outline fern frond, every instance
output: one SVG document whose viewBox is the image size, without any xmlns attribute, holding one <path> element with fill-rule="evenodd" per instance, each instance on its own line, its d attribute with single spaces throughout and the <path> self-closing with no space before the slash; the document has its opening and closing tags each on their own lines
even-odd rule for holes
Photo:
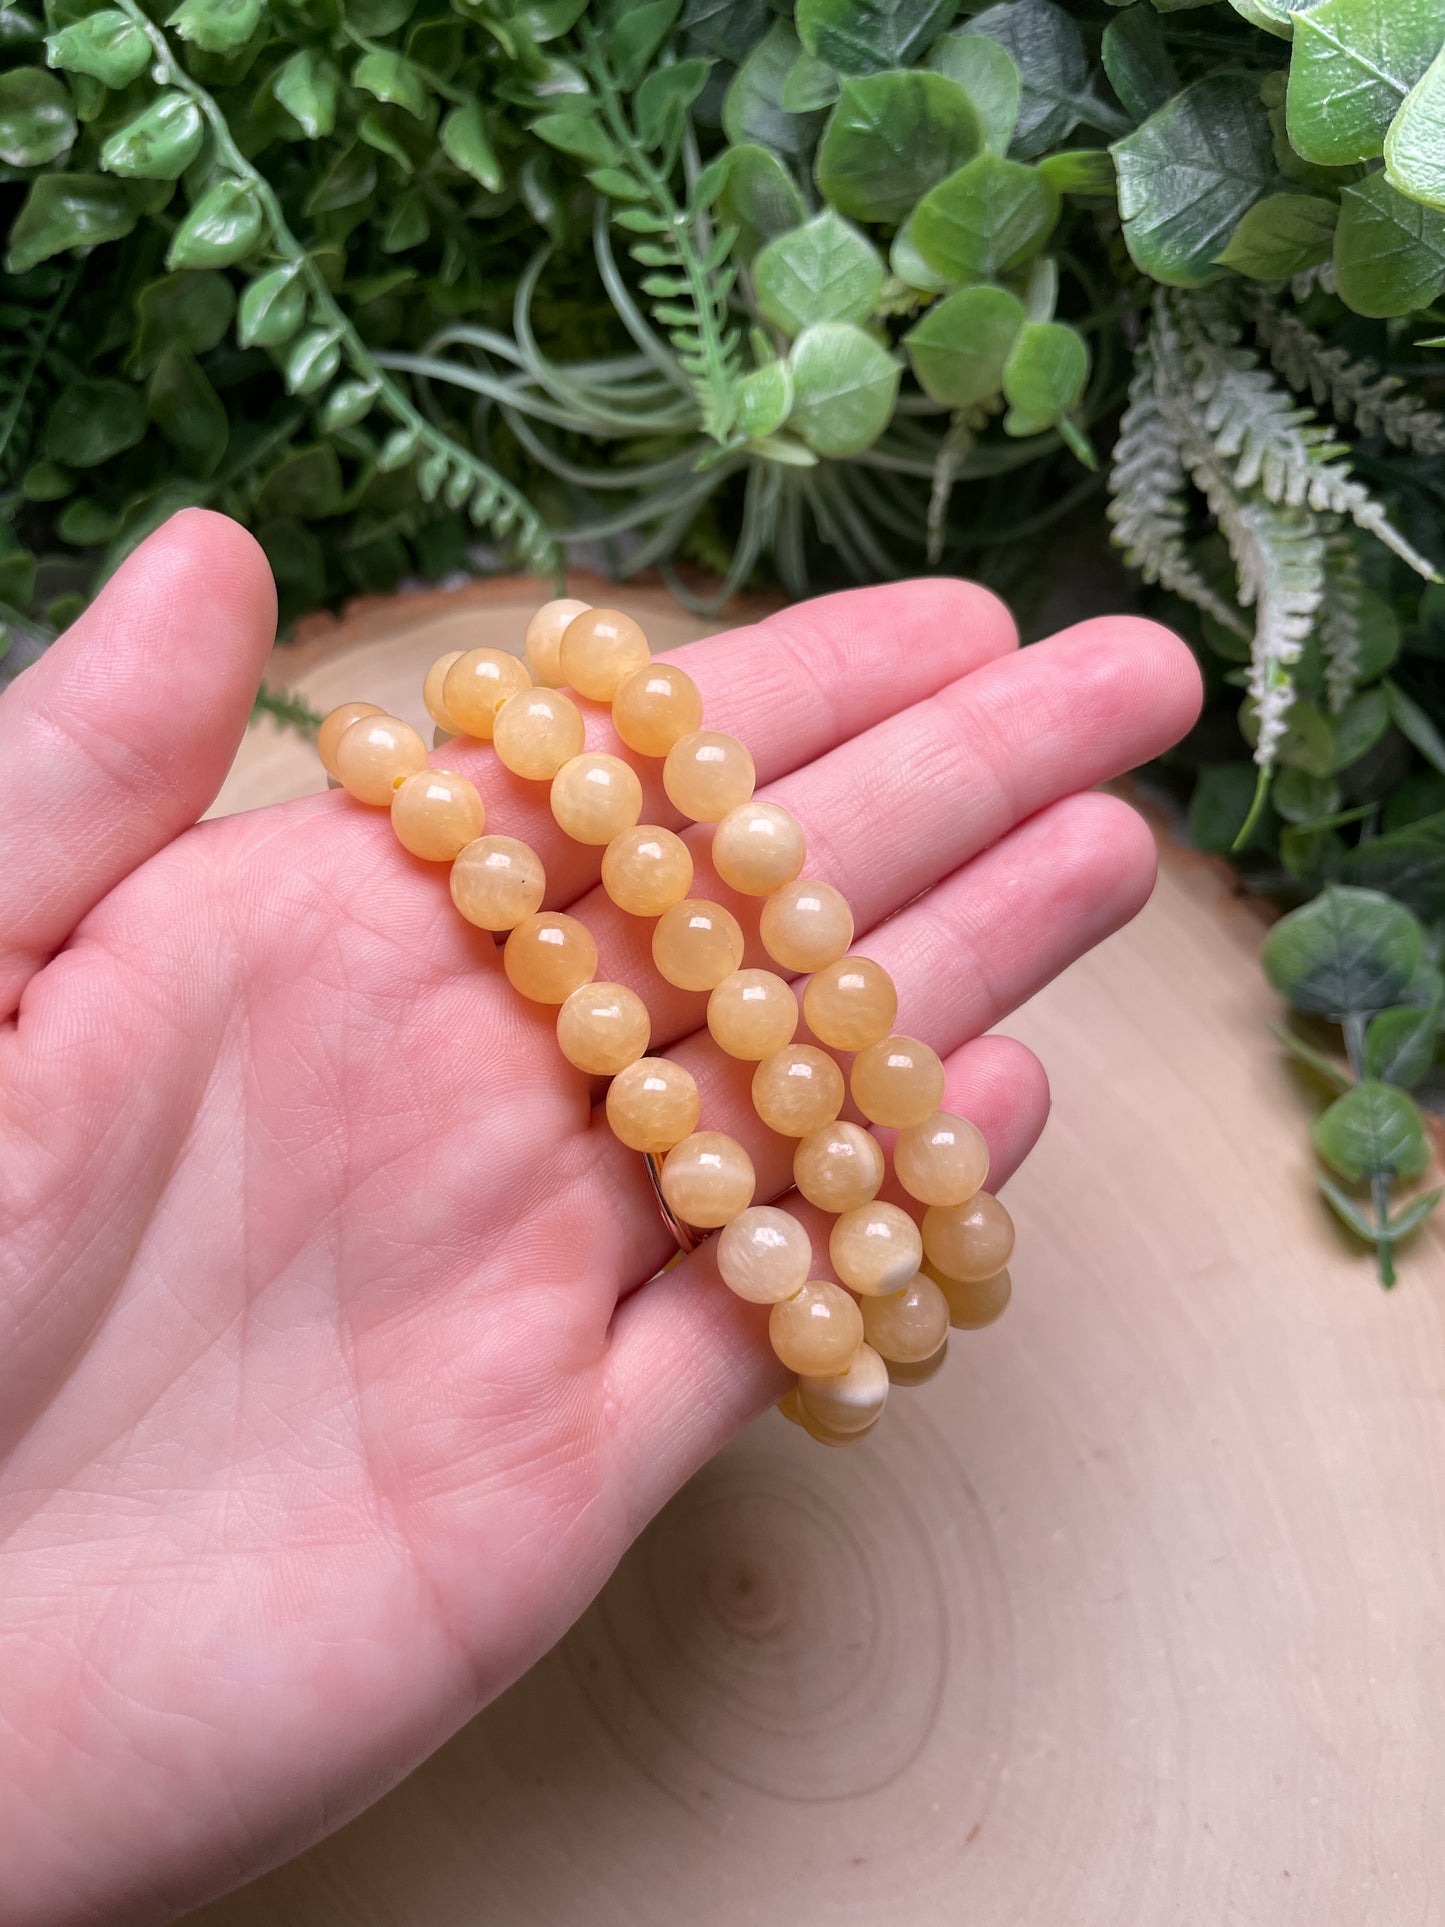
<svg viewBox="0 0 1445 1927">
<path fill-rule="evenodd" d="M 1128 405 L 1122 419 L 1111 466 L 1108 518 L 1113 525 L 1113 540 L 1142 576 L 1197 606 L 1240 636 L 1249 633 L 1236 611 L 1216 593 L 1192 562 L 1187 545 L 1186 475 L 1179 442 L 1159 403 L 1154 353 L 1147 341 L 1137 352 Z"/>
<path fill-rule="evenodd" d="M 1267 350 L 1274 367 L 1297 393 L 1309 395 L 1317 406 L 1327 406 L 1339 422 L 1353 425 L 1361 435 L 1382 435 L 1394 445 L 1428 458 L 1445 454 L 1445 417 L 1425 405 L 1406 389 L 1400 378 L 1387 374 L 1369 360 L 1352 358 L 1345 349 L 1331 346 L 1287 309 L 1273 308 L 1262 301 L 1254 305 L 1252 317 L 1258 338 Z"/>
<path fill-rule="evenodd" d="M 1326 594 L 1317 629 L 1325 657 L 1325 676 L 1328 704 L 1334 714 L 1342 713 L 1355 693 L 1364 641 L 1363 613 L 1366 592 L 1355 538 L 1347 528 L 1337 527 L 1326 534 Z"/>
<path fill-rule="evenodd" d="M 1241 323 L 1217 295 L 1173 293 L 1171 304 L 1196 405 L 1221 459 L 1233 462 L 1234 483 L 1243 491 L 1260 487 L 1271 505 L 1314 510 L 1350 520 L 1377 539 L 1427 580 L 1435 579 L 1435 569 L 1391 523 L 1383 507 L 1355 477 L 1343 457 L 1349 452 L 1309 408 L 1294 406 L 1292 397 L 1278 386 L 1253 349 L 1241 345 Z"/>
</svg>

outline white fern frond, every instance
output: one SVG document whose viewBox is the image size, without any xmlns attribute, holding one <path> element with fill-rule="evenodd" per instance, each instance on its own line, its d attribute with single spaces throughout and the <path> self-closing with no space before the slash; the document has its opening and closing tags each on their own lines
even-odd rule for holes
<svg viewBox="0 0 1445 1927">
<path fill-rule="evenodd" d="M 1257 335 L 1269 353 L 1272 364 L 1294 391 L 1309 395 L 1317 406 L 1328 406 L 1338 421 L 1352 423 L 1361 435 L 1382 435 L 1395 445 L 1427 458 L 1445 454 L 1445 417 L 1423 404 L 1405 388 L 1401 378 L 1384 373 L 1374 362 L 1352 358 L 1344 348 L 1331 346 L 1287 309 L 1274 308 L 1261 301 L 1254 306 L 1253 317 Z"/>
<path fill-rule="evenodd" d="M 1364 611 L 1366 590 L 1355 539 L 1349 529 L 1337 528 L 1326 536 L 1326 597 L 1317 627 L 1325 659 L 1325 679 L 1328 704 L 1334 714 L 1342 713 L 1355 693 L 1365 640 Z"/>
<path fill-rule="evenodd" d="M 1137 352 L 1128 405 L 1122 419 L 1111 466 L 1109 515 L 1115 543 L 1144 578 L 1193 603 L 1240 636 L 1249 634 L 1237 611 L 1218 595 L 1190 560 L 1186 537 L 1186 474 L 1178 441 L 1159 404 L 1153 353 L 1146 342 Z"/>
<path fill-rule="evenodd" d="M 1341 459 L 1348 451 L 1309 408 L 1299 407 L 1260 364 L 1256 351 L 1240 345 L 1241 325 L 1215 294 L 1160 296 L 1176 327 L 1193 397 L 1220 459 L 1233 463 L 1233 480 L 1242 492 L 1260 488 L 1271 505 L 1304 508 L 1348 519 L 1380 541 L 1426 579 L 1436 579 L 1433 565 L 1392 525 L 1384 509 Z"/>
</svg>

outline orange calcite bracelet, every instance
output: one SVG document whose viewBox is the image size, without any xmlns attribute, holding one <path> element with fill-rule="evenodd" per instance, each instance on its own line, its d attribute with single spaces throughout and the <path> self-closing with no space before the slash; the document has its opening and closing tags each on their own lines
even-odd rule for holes
<svg viewBox="0 0 1445 1927">
<path fill-rule="evenodd" d="M 365 804 L 389 807 L 397 838 L 414 857 L 450 864 L 451 896 L 465 918 L 502 939 L 505 975 L 523 997 L 556 1010 L 560 1051 L 583 1074 L 609 1078 L 604 1115 L 619 1141 L 647 1158 L 663 1210 L 685 1250 L 714 1230 L 718 1273 L 738 1298 L 767 1309 L 770 1344 L 798 1382 L 779 1404 L 783 1414 L 825 1445 L 845 1445 L 872 1433 L 893 1385 L 922 1383 L 942 1363 L 949 1330 L 987 1326 L 1009 1302 L 1013 1224 L 987 1191 L 988 1149 L 975 1125 L 942 1109 L 945 1067 L 926 1043 L 896 1032 L 897 988 L 880 964 L 852 952 L 853 912 L 836 887 L 807 875 L 803 826 L 780 804 L 755 797 L 754 759 L 736 737 L 704 727 L 703 695 L 683 668 L 651 659 L 643 630 L 625 612 L 558 598 L 527 624 L 523 659 L 496 648 L 451 652 L 428 670 L 422 698 L 439 734 L 486 741 L 513 775 L 549 785 L 552 814 L 565 836 L 599 850 L 602 890 L 625 915 L 653 920 L 651 951 L 659 975 L 676 989 L 707 995 L 706 1026 L 725 1055 L 752 1064 L 752 1103 L 764 1128 L 794 1140 L 793 1181 L 802 1198 L 834 1219 L 826 1246 L 834 1278 L 820 1277 L 809 1229 L 793 1211 L 755 1201 L 756 1167 L 736 1137 L 703 1128 L 698 1084 L 684 1066 L 649 1052 L 652 1020 L 634 988 L 600 979 L 597 941 L 576 917 L 543 907 L 547 876 L 535 850 L 489 825 L 482 795 L 466 776 L 431 768 L 417 732 L 369 703 L 344 703 L 321 724 L 317 749 L 329 777 Z M 662 789 L 681 816 L 711 826 L 711 867 L 723 888 L 762 902 L 759 937 L 773 969 L 746 966 L 744 930 L 730 907 L 694 890 L 694 854 L 675 829 L 641 822 L 644 786 L 625 754 L 587 747 L 585 717 L 564 684 L 589 703 L 610 705 L 618 749 L 661 762 Z M 869 1124 L 897 1131 L 893 1165 L 904 1203 L 881 1199 L 888 1161 Z M 864 1123 L 839 1115 L 849 1093 Z M 807 977 L 801 1001 L 784 972 Z M 853 1055 L 848 1080 L 831 1052 Z M 816 1041 L 796 1041 L 800 1020 Z"/>
</svg>

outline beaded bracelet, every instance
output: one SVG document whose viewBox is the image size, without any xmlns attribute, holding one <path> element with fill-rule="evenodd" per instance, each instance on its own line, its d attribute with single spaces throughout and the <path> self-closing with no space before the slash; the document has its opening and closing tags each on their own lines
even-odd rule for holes
<svg viewBox="0 0 1445 1927">
<path fill-rule="evenodd" d="M 707 1030 L 724 1053 L 756 1064 L 751 1090 L 755 1112 L 768 1129 L 795 1140 L 794 1186 L 833 1221 L 827 1251 L 837 1282 L 818 1277 L 808 1229 L 788 1210 L 754 1203 L 755 1167 L 733 1136 L 701 1129 L 699 1088 L 685 1066 L 648 1052 L 651 1018 L 633 989 L 597 978 L 598 946 L 578 918 L 541 908 L 547 882 L 542 861 L 525 842 L 485 831 L 484 798 L 465 776 L 428 766 L 428 749 L 415 729 L 367 703 L 343 703 L 321 723 L 317 750 L 330 779 L 363 803 L 389 807 L 397 839 L 416 857 L 450 864 L 451 897 L 468 922 L 502 936 L 504 972 L 523 997 L 557 1007 L 557 1040 L 566 1059 L 584 1074 L 609 1077 L 605 1115 L 618 1140 L 644 1156 L 666 1222 L 684 1252 L 715 1230 L 718 1273 L 740 1298 L 769 1307 L 769 1341 L 797 1381 L 778 1409 L 829 1446 L 857 1441 L 874 1429 L 891 1385 L 920 1383 L 942 1363 L 949 1328 L 977 1329 L 998 1318 L 1009 1300 L 1013 1226 L 1003 1206 L 984 1190 L 988 1147 L 974 1124 L 943 1110 L 944 1066 L 927 1044 L 894 1032 L 898 995 L 886 970 L 851 951 L 855 922 L 846 900 L 831 884 L 804 877 L 805 833 L 788 810 L 754 798 L 754 761 L 737 738 L 703 728 L 703 697 L 684 669 L 652 660 L 644 631 L 626 614 L 564 598 L 545 604 L 526 627 L 525 659 L 484 647 L 442 656 L 427 673 L 422 694 L 440 742 L 460 734 L 490 743 L 503 766 L 522 778 L 549 783 L 552 814 L 566 835 L 601 850 L 601 885 L 623 913 L 653 920 L 652 957 L 661 976 L 679 989 L 708 993 Z M 586 750 L 584 715 L 565 684 L 587 703 L 606 704 L 623 747 L 662 762 L 663 790 L 681 816 L 712 827 L 712 868 L 730 890 L 763 901 L 759 936 L 772 963 L 806 980 L 800 1013 L 817 1044 L 796 1042 L 800 1000 L 782 974 L 744 966 L 744 933 L 725 904 L 693 895 L 693 853 L 673 829 L 639 823 L 644 794 L 636 771 L 618 755 Z M 846 1088 L 863 1120 L 894 1132 L 894 1176 L 922 1217 L 878 1198 L 887 1172 L 883 1146 L 863 1124 L 842 1119 L 846 1080 L 832 1051 L 853 1054 Z"/>
</svg>

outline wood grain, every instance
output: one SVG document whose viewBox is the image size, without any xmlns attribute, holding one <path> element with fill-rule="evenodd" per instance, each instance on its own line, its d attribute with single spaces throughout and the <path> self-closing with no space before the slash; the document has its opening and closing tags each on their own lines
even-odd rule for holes
<svg viewBox="0 0 1445 1927">
<path fill-rule="evenodd" d="M 1268 1037 L 1273 1002 L 1255 966 L 1261 925 L 1220 868 L 1166 846 L 1160 887 L 1147 913 L 1009 1023 L 1051 1069 L 1056 1111 L 1039 1151 L 1009 1191 L 1021 1235 L 1013 1306 L 997 1328 L 955 1338 L 945 1371 L 894 1406 L 875 1439 L 848 1453 L 823 1452 L 771 1415 L 712 1462 L 645 1533 L 583 1621 L 526 1678 L 376 1808 L 299 1861 L 193 1917 L 193 1927 L 794 1927 L 1226 1927 L 1429 1927 L 1445 1914 L 1445 1237 L 1416 1241 L 1393 1296 L 1335 1231 L 1312 1191 L 1304 1094 Z M 313 639 L 280 676 L 324 704 L 357 693 L 415 710 L 421 668 L 440 648 L 519 633 L 532 592 L 494 584 L 458 603 L 395 604 Z M 269 729 L 248 742 L 222 801 L 231 808 L 316 786 L 305 749 Z M 699 629 L 645 594 L 627 596 L 660 640 Z"/>
</svg>

